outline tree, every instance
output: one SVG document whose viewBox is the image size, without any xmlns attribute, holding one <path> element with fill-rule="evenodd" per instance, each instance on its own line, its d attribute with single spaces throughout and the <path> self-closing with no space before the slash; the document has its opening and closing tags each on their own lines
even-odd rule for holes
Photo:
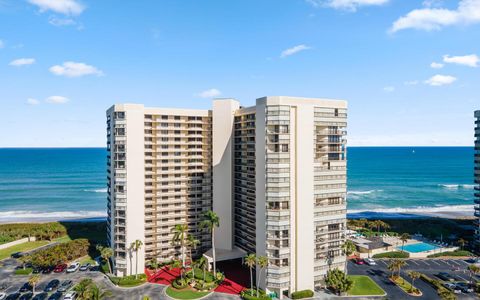
<svg viewBox="0 0 480 300">
<path fill-rule="evenodd" d="M 421 277 L 421 274 L 419 272 L 415 271 L 410 271 L 407 273 L 408 275 L 412 280 L 411 284 L 411 288 L 410 292 L 413 292 L 414 290 L 414 284 L 415 280 Z"/>
<path fill-rule="evenodd" d="M 353 287 L 353 280 L 352 280 L 342 271 L 337 268 L 330 270 L 328 270 L 325 278 L 325 282 L 328 288 L 329 288 L 336 293 L 339 294 L 347 292 Z"/>
<path fill-rule="evenodd" d="M 89 299 L 88 290 L 89 287 L 92 282 L 92 279 L 91 279 L 87 278 L 89 279 L 84 279 L 79 282 L 74 288 L 74 292 L 75 290 L 77 293 L 77 299 L 80 300 L 85 300 Z"/>
<path fill-rule="evenodd" d="M 154 258 L 151 258 L 148 264 L 150 268 L 154 269 L 155 274 L 156 273 L 159 266 L 160 265 L 156 257 L 152 257 Z"/>
<path fill-rule="evenodd" d="M 395 276 L 395 273 L 398 269 L 397 265 L 394 260 L 392 260 L 387 267 L 387 268 L 391 273 L 390 277 L 394 278 L 393 277 Z"/>
<path fill-rule="evenodd" d="M 470 280 L 473 285 L 473 276 L 479 273 L 480 273 L 480 267 L 474 264 L 472 264 L 468 266 L 468 270 L 470 274 Z"/>
<path fill-rule="evenodd" d="M 112 296 L 112 294 L 110 291 L 99 288 L 96 284 L 92 282 L 88 288 L 87 292 L 88 294 L 88 300 L 102 300 L 107 298 L 108 297 Z"/>
<path fill-rule="evenodd" d="M 171 230 L 172 234 L 173 232 L 174 234 L 172 238 L 172 244 L 176 245 L 180 244 L 181 250 L 182 272 L 181 270 L 182 273 L 185 268 L 185 253 L 186 239 L 188 232 L 188 225 L 186 224 L 176 224 Z"/>
<path fill-rule="evenodd" d="M 410 240 L 410 235 L 408 233 L 405 233 L 401 234 L 399 238 L 402 242 L 402 252 L 404 252 L 404 245 L 408 240 L 409 238 Z"/>
<path fill-rule="evenodd" d="M 190 264 L 192 271 L 193 278 L 195 278 L 195 269 L 193 265 L 193 259 L 192 250 L 196 250 L 198 245 L 200 244 L 200 240 L 196 239 L 194 235 L 189 234 L 187 237 L 187 244 L 189 248 Z"/>
<path fill-rule="evenodd" d="M 106 261 L 108 266 L 109 271 L 110 275 L 112 272 L 111 264 L 110 263 L 110 259 L 113 255 L 113 249 L 108 247 L 104 247 L 101 245 L 97 245 L 96 248 L 100 253 L 100 255 L 102 258 L 102 259 Z"/>
<path fill-rule="evenodd" d="M 142 241 L 138 239 L 131 243 L 130 248 L 135 252 L 136 256 L 136 268 L 135 279 L 138 279 L 138 252 L 141 248 L 143 244 L 143 242 Z"/>
<path fill-rule="evenodd" d="M 261 256 L 257 258 L 257 264 L 259 268 L 260 268 L 259 273 L 257 280 L 256 293 L 258 298 L 260 281 L 262 270 L 268 267 L 269 262 L 267 257 L 265 256 Z"/>
<path fill-rule="evenodd" d="M 466 243 L 466 242 L 467 241 L 462 238 L 460 238 L 457 242 L 460 246 L 461 250 L 463 250 Z"/>
<path fill-rule="evenodd" d="M 250 270 L 250 276 L 251 282 L 250 283 L 251 296 L 253 296 L 253 288 L 254 290 L 253 283 L 253 267 L 255 267 L 256 263 L 256 255 L 252 253 L 250 254 L 248 254 L 244 259 L 244 264 L 248 266 Z"/>
<path fill-rule="evenodd" d="M 210 232 L 211 233 L 212 247 L 213 268 L 213 272 L 215 279 L 216 277 L 216 261 L 215 240 L 215 236 L 214 232 L 216 227 L 219 227 L 220 223 L 220 221 L 218 215 L 214 212 L 210 210 L 210 211 L 205 212 L 204 217 L 205 218 L 200 224 L 200 228 L 204 228 Z"/>
<path fill-rule="evenodd" d="M 397 262 L 396 262 L 398 270 L 398 275 L 400 278 L 400 273 L 402 268 L 406 265 L 406 262 L 403 260 L 397 259 Z"/>
<path fill-rule="evenodd" d="M 40 275 L 38 274 L 31 276 L 28 281 L 29 285 L 32 286 L 32 292 L 35 293 L 35 288 L 38 283 L 40 280 Z"/>
<path fill-rule="evenodd" d="M 208 263 L 207 259 L 203 256 L 201 258 L 197 260 L 197 264 L 199 268 L 203 270 L 203 279 L 205 282 L 206 275 L 206 271 L 208 264 Z"/>
<path fill-rule="evenodd" d="M 345 254 L 347 257 L 351 255 L 356 252 L 356 247 L 354 243 L 350 240 L 346 240 L 342 246 L 342 249 Z M 345 263 L 345 267 L 344 267 L 346 274 L 347 272 L 347 264 L 348 262 L 346 258 Z"/>
</svg>

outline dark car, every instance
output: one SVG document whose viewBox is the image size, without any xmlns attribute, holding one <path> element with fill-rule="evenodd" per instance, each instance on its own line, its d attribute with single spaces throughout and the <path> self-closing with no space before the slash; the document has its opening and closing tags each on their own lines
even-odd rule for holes
<svg viewBox="0 0 480 300">
<path fill-rule="evenodd" d="M 42 270 L 42 273 L 45 274 L 49 274 L 53 271 L 55 267 L 51 266 L 46 266 L 48 267 L 44 267 Z"/>
<path fill-rule="evenodd" d="M 98 266 L 91 266 L 89 269 L 89 271 L 99 271 L 100 269 L 100 267 Z"/>
<path fill-rule="evenodd" d="M 21 295 L 21 294 L 17 292 L 18 293 L 15 293 L 8 295 L 6 299 L 4 300 L 17 300 Z"/>
<path fill-rule="evenodd" d="M 27 282 L 19 289 L 20 294 L 21 293 L 25 292 L 30 291 L 32 290 L 32 286 Z"/>
<path fill-rule="evenodd" d="M 62 293 L 60 292 L 55 292 L 54 294 L 50 295 L 51 296 L 47 299 L 50 300 L 58 300 L 62 298 Z"/>
<path fill-rule="evenodd" d="M 29 292 L 24 294 L 18 299 L 21 300 L 28 300 L 32 299 L 33 295 L 33 292 Z"/>
<path fill-rule="evenodd" d="M 441 272 L 436 275 L 436 277 L 437 277 L 444 281 L 454 281 L 454 277 L 452 276 L 448 273 L 445 272 Z"/>
<path fill-rule="evenodd" d="M 61 282 L 57 279 L 54 279 L 50 281 L 44 289 L 44 292 L 48 292 L 52 291 L 58 287 L 60 283 Z"/>
<path fill-rule="evenodd" d="M 458 288 L 464 293 L 472 293 L 474 291 L 474 287 L 470 284 L 465 282 L 458 282 L 460 283 L 456 283 L 457 288 Z"/>
<path fill-rule="evenodd" d="M 72 280 L 65 280 L 58 289 L 59 292 L 66 292 L 73 284 Z"/>
<path fill-rule="evenodd" d="M 65 264 L 60 264 L 54 267 L 56 268 L 53 271 L 56 273 L 60 273 L 64 272 L 67 268 L 68 266 Z"/>
<path fill-rule="evenodd" d="M 13 258 L 17 259 L 22 257 L 25 255 L 21 252 L 16 252 L 11 254 L 11 258 Z"/>
<path fill-rule="evenodd" d="M 39 267 L 33 267 L 32 273 L 37 274 L 41 273 L 43 270 L 43 268 Z"/>
<path fill-rule="evenodd" d="M 36 295 L 35 296 L 32 300 L 43 300 L 47 299 L 48 295 L 49 294 L 45 292 L 41 292 L 43 293 L 40 293 Z"/>
</svg>

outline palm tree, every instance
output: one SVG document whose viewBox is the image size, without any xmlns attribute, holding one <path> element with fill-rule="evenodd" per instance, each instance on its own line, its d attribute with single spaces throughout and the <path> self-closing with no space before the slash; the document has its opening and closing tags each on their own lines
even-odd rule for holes
<svg viewBox="0 0 480 300">
<path fill-rule="evenodd" d="M 407 273 L 410 278 L 412 279 L 411 286 L 411 291 L 409 292 L 413 292 L 414 287 L 414 283 L 416 279 L 420 278 L 421 274 L 419 272 L 415 271 L 410 271 Z"/>
<path fill-rule="evenodd" d="M 389 277 L 393 278 L 395 273 L 395 271 L 399 270 L 398 269 L 398 266 L 395 260 L 392 260 L 387 267 L 390 272 L 391 272 L 391 276 Z"/>
<path fill-rule="evenodd" d="M 216 278 L 216 261 L 215 240 L 215 236 L 214 232 L 216 227 L 219 227 L 220 223 L 219 224 L 220 221 L 218 215 L 214 212 L 210 210 L 210 211 L 205 212 L 204 217 L 205 218 L 200 224 L 200 228 L 204 228 L 207 230 L 211 233 L 212 247 L 213 268 L 214 278 Z"/>
<path fill-rule="evenodd" d="M 342 249 L 347 257 L 351 255 L 356 252 L 356 247 L 354 243 L 350 240 L 346 240 L 342 246 Z M 344 270 L 345 268 L 345 273 L 347 273 L 347 264 L 348 262 L 349 261 L 345 260 L 345 265 Z"/>
<path fill-rule="evenodd" d="M 259 283 L 261 276 L 262 270 L 267 267 L 269 263 L 268 258 L 264 256 L 261 256 L 257 258 L 257 262 L 259 269 L 260 267 L 259 274 L 257 280 L 257 285 L 256 290 L 257 296 L 258 298 L 259 288 L 260 283 Z"/>
<path fill-rule="evenodd" d="M 466 242 L 467 241 L 462 238 L 460 238 L 457 242 L 460 246 L 460 247 L 462 251 L 464 247 L 466 243 Z"/>
<path fill-rule="evenodd" d="M 143 244 L 143 242 L 142 241 L 138 239 L 131 243 L 130 248 L 135 252 L 136 256 L 136 268 L 135 279 L 138 279 L 138 252 L 141 248 Z"/>
<path fill-rule="evenodd" d="M 103 290 L 97 286 L 97 285 L 92 282 L 88 288 L 88 300 L 102 300 L 107 298 L 108 297 L 112 296 L 112 294 L 111 292 L 107 290 Z"/>
<path fill-rule="evenodd" d="M 404 245 L 408 240 L 409 238 L 410 240 L 410 235 L 407 233 L 403 233 L 399 238 L 402 242 L 402 252 L 404 252 Z"/>
<path fill-rule="evenodd" d="M 171 230 L 174 234 L 172 238 L 172 244 L 180 244 L 181 248 L 182 264 L 182 273 L 185 268 L 185 251 L 186 239 L 188 232 L 188 225 L 186 224 L 176 224 Z"/>
<path fill-rule="evenodd" d="M 29 285 L 32 286 L 32 292 L 35 293 L 35 288 L 38 283 L 40 280 L 40 275 L 38 274 L 31 276 L 28 281 Z"/>
<path fill-rule="evenodd" d="M 400 277 L 401 268 L 405 266 L 406 264 L 407 263 L 403 260 L 397 259 L 397 262 L 396 262 L 398 270 L 398 276 Z"/>
<path fill-rule="evenodd" d="M 244 264 L 248 266 L 250 270 L 250 276 L 251 282 L 250 286 L 251 296 L 253 296 L 253 268 L 256 264 L 256 255 L 252 253 L 253 254 L 248 254 L 244 259 Z"/>
<path fill-rule="evenodd" d="M 472 264 L 468 266 L 468 268 L 470 275 L 470 280 L 473 285 L 473 276 L 479 273 L 480 271 L 480 267 L 474 264 Z"/>
<path fill-rule="evenodd" d="M 108 266 L 109 272 L 110 273 L 112 273 L 111 262 L 110 264 L 110 259 L 113 255 L 113 249 L 108 247 L 102 247 L 100 252 L 102 259 L 106 260 Z"/>
<path fill-rule="evenodd" d="M 89 299 L 88 290 L 89 287 L 92 282 L 92 279 L 82 279 L 74 288 L 74 289 L 77 293 L 78 297 L 79 300 Z"/>
<path fill-rule="evenodd" d="M 208 263 L 207 259 L 203 256 L 201 258 L 197 260 L 197 264 L 200 269 L 203 269 L 203 279 L 205 282 L 206 275 L 206 271 L 208 264 Z"/>
<path fill-rule="evenodd" d="M 189 234 L 187 237 L 187 245 L 189 246 L 190 266 L 192 270 L 192 274 L 194 279 L 195 277 L 195 269 L 193 265 L 193 259 L 192 250 L 196 250 L 198 245 L 200 244 L 200 240 L 196 239 L 194 235 Z"/>
</svg>

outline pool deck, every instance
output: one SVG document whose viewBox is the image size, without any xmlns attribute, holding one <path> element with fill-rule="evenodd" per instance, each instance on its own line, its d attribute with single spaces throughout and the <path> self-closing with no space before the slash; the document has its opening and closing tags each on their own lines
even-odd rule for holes
<svg viewBox="0 0 480 300">
<path fill-rule="evenodd" d="M 409 252 L 406 248 L 405 251 L 409 253 L 411 259 L 412 258 L 425 258 L 429 255 L 449 251 L 453 251 L 458 249 L 458 247 L 454 246 L 444 246 L 438 245 L 432 242 L 418 239 L 410 239 L 403 245 L 406 246 L 421 243 L 426 243 L 439 247 L 431 250 L 419 252 Z M 395 237 L 388 237 L 388 242 L 392 244 L 393 245 L 395 245 L 396 249 L 401 250 L 402 245 L 402 241 L 399 238 Z"/>
</svg>

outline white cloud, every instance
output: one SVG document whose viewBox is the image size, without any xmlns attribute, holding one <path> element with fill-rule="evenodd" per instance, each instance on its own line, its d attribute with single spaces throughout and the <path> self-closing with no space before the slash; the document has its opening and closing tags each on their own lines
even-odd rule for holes
<svg viewBox="0 0 480 300">
<path fill-rule="evenodd" d="M 420 9 L 416 9 L 395 21 L 392 26 L 389 32 L 395 32 L 406 29 L 417 29 L 429 31 L 436 30 L 440 30 L 442 27 L 463 24 L 471 24 L 480 22 L 480 0 L 460 0 L 459 4 L 457 9 L 453 10 L 441 8 L 433 8 L 429 7 Z"/>
<path fill-rule="evenodd" d="M 52 11 L 58 13 L 66 15 L 78 15 L 82 13 L 85 8 L 82 4 L 75 0 L 28 0 L 28 2 L 40 8 L 40 12 Z"/>
<path fill-rule="evenodd" d="M 76 22 L 76 21 L 70 18 L 58 18 L 54 16 L 51 16 L 49 19 L 49 24 L 56 26 L 70 26 L 78 24 Z"/>
<path fill-rule="evenodd" d="M 299 52 L 311 49 L 312 48 L 303 44 L 301 44 L 285 50 L 281 53 L 280 57 L 283 58 L 290 56 Z"/>
<path fill-rule="evenodd" d="M 60 65 L 56 65 L 49 68 L 49 71 L 54 74 L 59 76 L 74 77 L 79 77 L 89 75 L 93 75 L 102 76 L 103 72 L 95 67 L 84 63 L 68 61 Z"/>
<path fill-rule="evenodd" d="M 458 79 L 457 78 L 452 76 L 446 75 L 437 75 L 439 74 L 435 75 L 429 79 L 424 82 L 427 84 L 433 86 L 438 86 L 449 85 L 456 81 Z"/>
<path fill-rule="evenodd" d="M 33 58 L 22 58 L 14 60 L 9 63 L 10 66 L 21 66 L 30 65 L 35 63 L 35 59 Z"/>
<path fill-rule="evenodd" d="M 221 95 L 221 91 L 215 88 L 211 88 L 213 89 L 210 89 L 203 91 L 198 94 L 199 97 L 204 98 L 212 98 L 217 97 Z"/>
<path fill-rule="evenodd" d="M 47 104 L 48 103 L 55 104 L 63 104 L 69 102 L 67 101 L 71 101 L 67 98 L 62 96 L 51 96 L 46 99 Z"/>
<path fill-rule="evenodd" d="M 347 10 L 352 11 L 356 11 L 358 7 L 363 6 L 377 6 L 386 4 L 391 0 L 307 0 L 305 1 L 315 7 L 319 7 L 323 6 L 330 7 L 336 9 Z"/>
<path fill-rule="evenodd" d="M 387 86 L 382 89 L 386 92 L 390 92 L 388 93 L 393 92 L 395 91 L 395 87 L 391 86 Z"/>
<path fill-rule="evenodd" d="M 425 7 L 438 7 L 443 5 L 443 1 L 441 0 L 426 0 L 422 2 L 422 5 Z"/>
<path fill-rule="evenodd" d="M 444 67 L 444 64 L 435 62 L 432 62 L 430 65 L 430 67 L 436 69 L 440 69 Z"/>
<path fill-rule="evenodd" d="M 28 98 L 27 100 L 27 104 L 32 105 L 36 105 L 40 104 L 40 101 L 34 98 Z"/>
<path fill-rule="evenodd" d="M 480 59 L 477 55 L 473 54 L 472 55 L 458 56 L 451 56 L 447 55 L 443 56 L 443 61 L 446 63 L 451 63 L 463 65 L 471 67 L 478 67 L 479 65 Z"/>
</svg>

